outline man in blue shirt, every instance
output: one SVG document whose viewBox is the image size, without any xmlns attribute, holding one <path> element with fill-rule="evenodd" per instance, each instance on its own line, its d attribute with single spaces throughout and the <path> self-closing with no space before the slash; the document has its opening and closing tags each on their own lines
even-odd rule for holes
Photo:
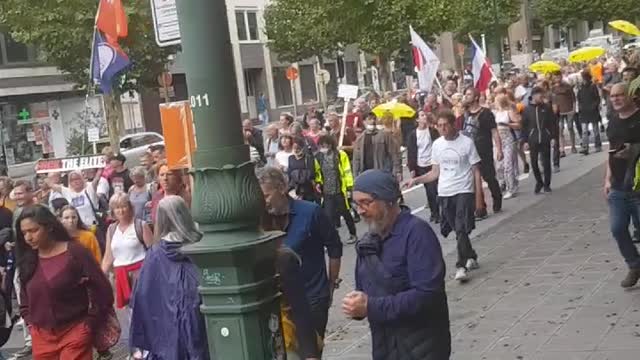
<svg viewBox="0 0 640 360">
<path fill-rule="evenodd" d="M 400 191 L 397 181 L 391 174 L 378 170 L 368 170 L 357 178 L 353 190 L 354 201 L 362 218 L 369 226 L 369 231 L 357 244 L 356 289 L 344 298 L 342 308 L 346 316 L 358 320 L 368 318 L 372 339 L 372 359 L 377 360 L 449 360 L 451 349 L 448 308 L 444 282 L 445 266 L 439 241 L 435 233 L 427 222 L 411 214 L 410 209 L 399 205 Z"/>
<path fill-rule="evenodd" d="M 339 283 L 339 275 L 342 253 L 342 244 L 338 234 L 331 222 L 317 204 L 291 198 L 287 193 L 288 183 L 284 174 L 280 169 L 268 166 L 259 170 L 257 176 L 265 197 L 266 213 L 262 219 L 262 226 L 265 231 L 285 231 L 287 234 L 284 241 L 284 245 L 290 248 L 298 254 L 302 261 L 302 277 L 305 283 L 306 296 L 310 306 L 317 332 L 323 337 L 326 329 L 329 308 L 333 297 L 333 292 Z M 325 248 L 329 259 L 329 268 L 327 273 L 325 255 Z"/>
</svg>

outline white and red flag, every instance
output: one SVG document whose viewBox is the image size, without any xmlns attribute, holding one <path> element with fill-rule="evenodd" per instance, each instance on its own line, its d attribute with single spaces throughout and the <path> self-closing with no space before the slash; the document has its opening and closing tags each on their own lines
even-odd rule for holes
<svg viewBox="0 0 640 360">
<path fill-rule="evenodd" d="M 473 48 L 472 71 L 474 85 L 479 91 L 483 92 L 487 90 L 491 81 L 493 77 L 490 60 L 486 57 L 481 47 L 477 44 L 473 38 L 469 35 Z"/>
<path fill-rule="evenodd" d="M 411 40 L 412 46 L 413 59 L 418 78 L 419 88 L 425 91 L 431 91 L 439 67 L 440 61 L 436 55 L 421 37 L 410 27 Z"/>
</svg>

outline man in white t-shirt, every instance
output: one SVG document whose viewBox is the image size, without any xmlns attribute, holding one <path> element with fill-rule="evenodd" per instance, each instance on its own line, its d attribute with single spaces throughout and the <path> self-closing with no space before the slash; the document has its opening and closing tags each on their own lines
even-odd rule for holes
<svg viewBox="0 0 640 360">
<path fill-rule="evenodd" d="M 432 170 L 425 175 L 410 180 L 407 185 L 411 186 L 418 183 L 429 183 L 438 180 L 438 195 L 442 215 L 441 232 L 445 237 L 453 230 L 456 234 L 458 257 L 456 265 L 457 269 L 455 279 L 461 282 L 468 281 L 468 270 L 472 270 L 478 267 L 477 256 L 470 242 L 469 235 L 475 227 L 475 212 L 476 208 L 475 193 L 481 191 L 481 177 L 479 165 L 481 161 L 472 139 L 460 133 L 455 126 L 456 115 L 449 111 L 443 111 L 438 116 L 438 128 L 441 135 L 432 145 Z"/>
</svg>

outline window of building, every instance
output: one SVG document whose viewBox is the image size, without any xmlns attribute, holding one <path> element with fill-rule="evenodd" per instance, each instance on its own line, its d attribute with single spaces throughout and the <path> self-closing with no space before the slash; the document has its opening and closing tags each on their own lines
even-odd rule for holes
<svg viewBox="0 0 640 360">
<path fill-rule="evenodd" d="M 247 35 L 245 17 L 245 12 L 243 11 L 236 11 L 236 20 L 238 39 L 241 41 L 245 41 L 248 39 Z"/>
<path fill-rule="evenodd" d="M 354 61 L 345 61 L 345 71 L 347 83 L 353 85 L 358 85 L 358 72 L 357 63 Z"/>
<path fill-rule="evenodd" d="M 37 53 L 35 47 L 30 45 L 26 45 L 16 41 L 7 33 L 0 33 L 0 65 L 20 64 L 37 62 Z"/>
<path fill-rule="evenodd" d="M 276 104 L 279 107 L 292 105 L 293 103 L 291 88 L 291 83 L 286 77 L 286 73 L 287 67 L 273 67 L 272 70 Z"/>
<path fill-rule="evenodd" d="M 235 14 L 236 16 L 236 21 L 238 37 L 239 41 L 259 41 L 259 32 L 258 27 L 257 12 L 254 10 L 236 10 Z"/>
<path fill-rule="evenodd" d="M 300 65 L 299 68 L 300 78 L 302 97 L 302 103 L 316 102 L 318 98 L 316 90 L 316 85 L 314 65 Z"/>
<path fill-rule="evenodd" d="M 7 63 L 23 63 L 29 61 L 29 49 L 27 45 L 17 42 L 8 34 L 5 34 L 5 45 L 7 57 Z"/>
</svg>

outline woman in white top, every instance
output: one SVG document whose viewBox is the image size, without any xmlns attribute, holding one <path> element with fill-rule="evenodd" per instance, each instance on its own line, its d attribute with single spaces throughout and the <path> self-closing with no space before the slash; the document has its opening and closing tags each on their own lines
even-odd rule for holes
<svg viewBox="0 0 640 360">
<path fill-rule="evenodd" d="M 107 274 L 113 266 L 115 280 L 116 306 L 121 309 L 128 305 L 147 250 L 153 244 L 153 235 L 149 226 L 134 217 L 134 210 L 127 194 L 123 193 L 116 193 L 110 200 L 109 207 L 116 222 L 110 225 L 107 234 L 106 246 L 101 268 Z M 140 350 L 132 349 L 135 353 L 133 358 L 142 358 Z M 130 324 L 124 324 L 128 328 Z M 130 318 L 126 320 L 130 322 Z"/>
<path fill-rule="evenodd" d="M 520 116 L 516 110 L 515 106 L 510 100 L 508 96 L 503 94 L 498 94 L 495 99 L 495 107 L 494 112 L 495 118 L 502 144 L 503 160 L 496 163 L 498 181 L 506 187 L 504 195 L 504 199 L 509 199 L 513 197 L 517 191 L 518 182 L 517 178 L 518 174 L 518 162 L 517 151 L 518 147 L 516 134 L 514 130 L 520 129 Z"/>
<path fill-rule="evenodd" d="M 117 304 L 120 309 L 128 304 L 131 290 L 138 271 L 145 257 L 146 249 L 152 245 L 152 232 L 149 226 L 139 220 L 135 220 L 133 207 L 127 194 L 120 193 L 113 196 L 110 201 L 110 209 L 116 222 L 109 227 L 107 234 L 107 240 L 105 252 L 102 263 L 102 269 L 106 274 L 113 266 L 116 283 Z"/>
<path fill-rule="evenodd" d="M 98 198 L 93 184 L 86 181 L 83 175 L 80 171 L 71 171 L 68 176 L 69 187 L 62 186 L 62 185 L 51 182 L 49 184 L 53 192 L 60 193 L 67 200 L 70 205 L 77 209 L 79 215 L 82 222 L 88 226 L 97 225 L 97 220 L 95 212 L 98 208 Z M 46 181 L 51 181 L 49 177 Z"/>
<path fill-rule="evenodd" d="M 276 165 L 286 172 L 288 168 L 289 161 L 289 157 L 293 154 L 293 139 L 291 135 L 285 134 L 280 137 L 279 145 L 280 151 L 275 155 Z"/>
</svg>

